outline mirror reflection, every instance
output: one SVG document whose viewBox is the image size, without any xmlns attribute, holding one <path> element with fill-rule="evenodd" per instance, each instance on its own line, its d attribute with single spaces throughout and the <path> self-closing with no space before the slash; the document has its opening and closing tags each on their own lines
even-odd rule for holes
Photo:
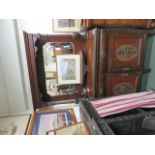
<svg viewBox="0 0 155 155">
<path fill-rule="evenodd" d="M 72 92 L 74 92 L 74 85 L 58 85 L 57 67 L 56 58 L 57 55 L 62 55 L 73 54 L 74 52 L 74 47 L 73 43 L 69 42 L 48 42 L 43 46 L 43 50 L 44 68 L 45 72 L 46 86 L 46 90 L 48 95 L 53 96 L 58 96 L 70 94 Z"/>
</svg>

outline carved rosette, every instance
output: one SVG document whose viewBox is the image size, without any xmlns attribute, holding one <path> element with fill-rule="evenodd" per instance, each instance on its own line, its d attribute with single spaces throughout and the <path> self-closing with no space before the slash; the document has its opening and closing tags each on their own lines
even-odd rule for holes
<svg viewBox="0 0 155 155">
<path fill-rule="evenodd" d="M 114 95 L 118 95 L 131 93 L 135 92 L 135 88 L 134 87 L 131 83 L 127 82 L 124 82 L 117 84 L 113 87 L 112 92 Z"/>
<path fill-rule="evenodd" d="M 130 61 L 134 59 L 138 56 L 138 51 L 136 47 L 131 45 L 123 45 L 119 47 L 116 51 L 116 56 L 118 60 L 123 61 Z"/>
</svg>

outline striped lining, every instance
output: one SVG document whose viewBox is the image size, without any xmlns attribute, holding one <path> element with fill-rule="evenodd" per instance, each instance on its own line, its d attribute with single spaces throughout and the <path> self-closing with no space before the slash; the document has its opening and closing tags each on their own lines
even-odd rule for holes
<svg viewBox="0 0 155 155">
<path fill-rule="evenodd" d="M 121 96 L 112 97 L 104 99 L 93 101 L 91 103 L 96 110 L 100 117 L 104 117 L 123 112 L 140 107 L 145 108 L 151 108 L 155 107 L 155 92 L 153 91 L 148 91 L 146 92 L 134 93 L 126 95 L 119 95 Z"/>
</svg>

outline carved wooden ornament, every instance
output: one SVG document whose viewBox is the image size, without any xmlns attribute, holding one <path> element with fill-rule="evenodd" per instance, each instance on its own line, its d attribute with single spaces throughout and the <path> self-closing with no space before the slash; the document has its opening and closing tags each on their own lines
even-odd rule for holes
<svg viewBox="0 0 155 155">
<path fill-rule="evenodd" d="M 131 45 L 123 45 L 119 47 L 116 51 L 116 56 L 118 60 L 123 61 L 130 61 L 134 59 L 138 56 L 138 51 L 136 47 Z"/>
<path fill-rule="evenodd" d="M 112 91 L 114 95 L 119 95 L 124 94 L 133 93 L 135 90 L 134 86 L 130 83 L 128 82 L 121 82 L 123 83 L 119 83 L 114 86 Z"/>
</svg>

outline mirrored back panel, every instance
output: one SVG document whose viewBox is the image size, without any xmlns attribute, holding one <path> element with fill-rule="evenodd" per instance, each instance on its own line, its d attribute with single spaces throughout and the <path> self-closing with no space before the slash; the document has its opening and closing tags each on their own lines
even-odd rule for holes
<svg viewBox="0 0 155 155">
<path fill-rule="evenodd" d="M 74 44 L 71 42 L 46 42 L 43 46 L 42 48 L 43 52 L 44 72 L 45 71 L 46 89 L 47 94 L 51 96 L 58 96 L 71 94 L 74 90 L 75 89 L 73 85 L 59 85 L 58 82 L 58 76 L 57 65 L 56 56 L 61 55 L 68 55 L 76 53 L 74 51 Z"/>
</svg>

